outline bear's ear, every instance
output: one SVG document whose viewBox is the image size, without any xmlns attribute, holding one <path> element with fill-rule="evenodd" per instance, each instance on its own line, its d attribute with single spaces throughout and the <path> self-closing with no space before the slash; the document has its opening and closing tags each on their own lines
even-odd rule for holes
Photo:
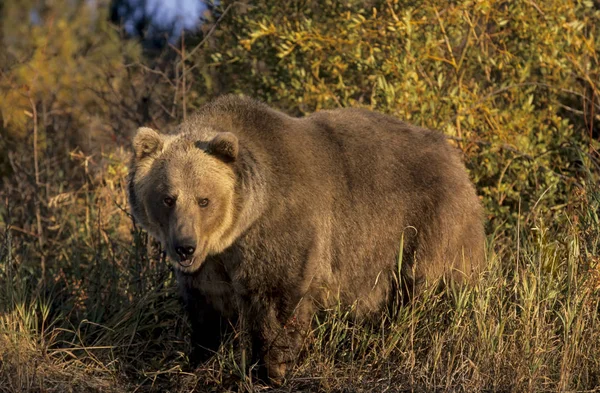
<svg viewBox="0 0 600 393">
<path fill-rule="evenodd" d="M 208 144 L 207 153 L 214 154 L 219 156 L 227 162 L 235 161 L 238 155 L 239 147 L 238 139 L 233 133 L 229 132 L 219 132 Z"/>
<path fill-rule="evenodd" d="M 133 141 L 133 146 L 136 160 L 141 160 L 151 155 L 162 149 L 164 140 L 162 136 L 152 129 L 145 127 L 139 127 Z"/>
</svg>

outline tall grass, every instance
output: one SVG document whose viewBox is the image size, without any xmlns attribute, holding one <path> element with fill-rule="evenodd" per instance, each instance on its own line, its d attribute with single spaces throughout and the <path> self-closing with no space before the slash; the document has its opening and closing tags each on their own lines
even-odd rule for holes
<svg viewBox="0 0 600 393">
<path fill-rule="evenodd" d="M 468 287 L 449 286 L 443 293 L 427 292 L 392 315 L 382 315 L 381 323 L 365 324 L 355 323 L 344 309 L 331 310 L 324 318 L 315 318 L 314 330 L 307 339 L 304 353 L 281 391 L 483 391 L 595 391 L 600 385 L 600 282 L 598 212 L 598 189 L 592 182 L 574 194 L 569 205 L 557 208 L 552 222 L 533 211 L 523 212 L 517 228 L 488 235 L 488 268 L 481 280 Z M 52 246 L 45 249 L 46 275 L 42 275 L 37 238 L 17 226 L 7 205 L 0 243 L 0 392 L 68 391 L 175 391 L 261 391 L 266 388 L 254 381 L 244 364 L 243 348 L 237 335 L 226 342 L 213 358 L 193 371 L 186 356 L 190 349 L 187 324 L 171 270 L 161 254 L 144 233 L 134 226 L 126 212 L 125 171 L 104 168 L 88 179 L 86 187 L 56 203 L 52 214 L 59 218 Z"/>
</svg>

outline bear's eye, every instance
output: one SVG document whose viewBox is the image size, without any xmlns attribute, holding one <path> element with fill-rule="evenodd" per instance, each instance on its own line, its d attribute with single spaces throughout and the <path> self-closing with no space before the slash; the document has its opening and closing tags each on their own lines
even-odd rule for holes
<svg viewBox="0 0 600 393">
<path fill-rule="evenodd" d="M 166 197 L 163 199 L 163 203 L 168 207 L 172 207 L 175 203 L 175 199 L 171 197 Z"/>
<path fill-rule="evenodd" d="M 198 201 L 199 206 L 202 207 L 207 207 L 209 204 L 209 199 L 205 198 L 200 198 Z"/>
</svg>

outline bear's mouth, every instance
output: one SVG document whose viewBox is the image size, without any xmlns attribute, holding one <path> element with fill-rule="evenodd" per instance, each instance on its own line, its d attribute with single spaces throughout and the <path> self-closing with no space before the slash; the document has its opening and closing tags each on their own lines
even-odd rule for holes
<svg viewBox="0 0 600 393">
<path fill-rule="evenodd" d="M 183 260 L 179 260 L 178 262 L 181 266 L 186 268 L 192 266 L 194 262 L 195 258 L 189 258 L 191 259 Z"/>
<path fill-rule="evenodd" d="M 179 259 L 174 263 L 174 267 L 181 272 L 186 274 L 190 274 L 193 273 L 200 267 L 201 263 L 198 262 L 202 260 L 197 256 L 184 260 L 179 260 Z"/>
<path fill-rule="evenodd" d="M 204 253 L 200 253 L 199 255 L 195 255 L 188 259 L 183 260 L 179 259 L 173 260 L 173 266 L 178 270 L 183 273 L 187 273 L 189 274 L 193 273 L 199 269 L 202 265 L 206 257 Z"/>
<path fill-rule="evenodd" d="M 183 259 L 178 255 L 169 247 L 169 253 L 168 251 L 169 258 L 173 267 L 178 270 L 184 273 L 192 273 L 196 271 L 203 263 L 207 255 L 205 244 L 203 242 L 199 242 L 198 252 L 197 250 L 193 255 L 191 255 L 187 258 Z"/>
</svg>

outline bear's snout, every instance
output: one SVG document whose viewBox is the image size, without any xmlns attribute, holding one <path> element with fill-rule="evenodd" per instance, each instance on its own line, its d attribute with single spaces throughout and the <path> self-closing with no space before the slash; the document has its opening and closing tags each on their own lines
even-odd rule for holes
<svg viewBox="0 0 600 393">
<path fill-rule="evenodd" d="M 180 263 L 188 260 L 191 265 L 191 260 L 196 250 L 196 242 L 189 239 L 175 243 L 174 247 L 176 252 L 180 259 Z"/>
</svg>

